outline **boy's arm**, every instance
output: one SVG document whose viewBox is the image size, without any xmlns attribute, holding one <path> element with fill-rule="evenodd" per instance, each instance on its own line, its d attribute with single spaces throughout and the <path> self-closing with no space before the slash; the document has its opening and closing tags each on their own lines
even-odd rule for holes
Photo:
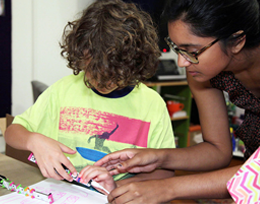
<svg viewBox="0 0 260 204">
<path fill-rule="evenodd" d="M 23 150 L 27 150 L 31 151 L 30 146 L 29 144 L 31 139 L 35 133 L 33 133 L 29 131 L 21 125 L 17 124 L 11 124 L 7 129 L 4 136 L 6 143 L 14 148 Z"/>
<path fill-rule="evenodd" d="M 65 179 L 69 181 L 73 180 L 71 176 L 67 174 L 61 164 L 64 164 L 72 173 L 76 172 L 75 167 L 71 163 L 65 156 L 63 153 L 73 154 L 77 152 L 71 149 L 59 142 L 43 135 L 38 133 L 29 131 L 21 125 L 17 124 L 11 124 L 7 129 L 5 133 L 5 139 L 6 143 L 15 148 L 23 150 L 27 150 L 33 152 L 35 157 L 37 158 L 37 163 L 40 169 L 43 176 L 46 177 L 50 177 L 58 180 Z"/>
</svg>

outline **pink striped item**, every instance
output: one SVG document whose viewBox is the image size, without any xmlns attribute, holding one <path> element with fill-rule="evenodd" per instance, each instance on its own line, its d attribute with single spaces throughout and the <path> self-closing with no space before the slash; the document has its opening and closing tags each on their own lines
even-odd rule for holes
<svg viewBox="0 0 260 204">
<path fill-rule="evenodd" d="M 237 172 L 227 183 L 227 188 L 234 201 L 238 204 L 260 204 L 260 149 L 259 147 L 255 153 L 247 160 Z"/>
</svg>

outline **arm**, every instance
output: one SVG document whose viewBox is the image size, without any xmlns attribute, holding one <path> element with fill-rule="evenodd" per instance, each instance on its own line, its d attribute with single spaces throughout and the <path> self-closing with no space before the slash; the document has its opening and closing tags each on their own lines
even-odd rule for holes
<svg viewBox="0 0 260 204">
<path fill-rule="evenodd" d="M 190 199 L 213 198 L 229 198 L 230 196 L 227 190 L 226 185 L 227 181 L 236 173 L 240 166 L 235 166 L 237 167 L 228 168 L 212 172 L 183 176 L 179 176 L 161 180 L 155 180 L 140 182 L 122 186 L 113 190 L 108 196 L 108 201 L 112 203 L 126 203 L 130 204 L 135 203 L 163 203 L 168 202 L 172 200 L 179 199 Z M 194 183 L 195 185 L 190 185 Z"/>
<path fill-rule="evenodd" d="M 227 110 L 223 92 L 217 89 L 211 87 L 210 82 L 197 82 L 187 72 L 187 78 L 189 86 L 197 105 L 199 113 L 201 128 L 202 128 L 203 142 L 193 146 L 185 148 L 173 149 L 168 152 L 163 154 L 163 159 L 161 162 L 160 167 L 170 169 L 177 169 L 193 171 L 207 171 L 226 167 L 232 159 L 232 151 L 231 138 L 229 130 L 229 124 Z"/>
<path fill-rule="evenodd" d="M 176 160 L 184 159 L 189 162 L 190 168 L 187 170 L 213 170 L 218 168 L 222 168 L 228 165 L 232 158 L 232 150 L 231 139 L 229 129 L 229 124 L 227 111 L 226 104 L 222 91 L 211 87 L 210 82 L 201 83 L 196 81 L 187 73 L 187 78 L 189 86 L 197 105 L 199 113 L 200 121 L 202 132 L 204 142 L 192 147 L 185 149 L 186 153 L 178 153 L 178 157 Z M 193 158 L 200 158 L 200 160 L 196 160 Z M 177 167 L 179 169 L 183 169 L 181 166 L 181 168 Z"/>
<path fill-rule="evenodd" d="M 151 172 L 143 173 L 139 173 L 136 175 L 130 178 L 125 179 L 121 180 L 120 180 L 116 182 L 118 187 L 120 186 L 134 182 L 144 181 L 149 180 L 153 180 L 169 178 L 174 176 L 174 171 L 161 169 L 157 169 Z"/>
<path fill-rule="evenodd" d="M 113 173 L 118 173 L 117 170 L 135 172 L 135 173 L 143 171 L 151 171 L 158 167 L 169 169 L 176 169 L 196 171 L 205 171 L 212 170 L 224 167 L 228 165 L 232 157 L 231 140 L 230 138 L 229 125 L 226 106 L 222 91 L 210 87 L 209 82 L 205 83 L 198 83 L 188 76 L 188 79 L 190 87 L 198 107 L 204 142 L 190 147 L 173 149 L 153 150 L 149 149 L 145 154 L 145 150 L 130 150 L 122 151 L 118 154 L 114 153 L 108 155 L 96 163 L 96 165 L 104 165 L 111 169 L 116 166 L 119 168 Z M 117 166 L 120 162 L 122 166 Z M 131 161 L 125 161 L 131 158 Z"/>
<path fill-rule="evenodd" d="M 11 124 L 7 129 L 5 133 L 5 139 L 6 143 L 15 148 L 23 150 L 27 150 L 33 152 L 37 159 L 37 163 L 40 169 L 43 176 L 46 177 L 50 177 L 58 180 L 65 179 L 69 181 L 73 180 L 71 176 L 69 176 L 63 168 L 61 164 L 64 164 L 71 172 L 76 173 L 76 169 L 66 157 L 63 153 L 73 154 L 77 152 L 69 148 L 61 143 L 57 141 L 47 137 L 41 134 L 29 131 L 21 125 L 17 124 Z"/>
</svg>

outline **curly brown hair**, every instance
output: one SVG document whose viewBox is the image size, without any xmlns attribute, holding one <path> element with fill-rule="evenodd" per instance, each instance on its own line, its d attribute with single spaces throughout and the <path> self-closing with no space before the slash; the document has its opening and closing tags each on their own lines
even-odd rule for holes
<svg viewBox="0 0 260 204">
<path fill-rule="evenodd" d="M 75 76 L 82 70 L 90 74 L 93 79 L 98 82 L 98 88 L 108 88 L 109 84 L 113 83 L 122 88 L 131 85 L 136 85 L 140 82 L 142 82 L 151 77 L 155 74 L 158 65 L 159 57 L 161 53 L 158 46 L 158 38 L 156 29 L 149 14 L 137 8 L 135 4 L 131 3 L 126 3 L 120 0 L 98 0 L 84 10 L 81 18 L 72 22 L 68 22 L 64 30 L 62 41 L 60 44 L 62 50 L 61 55 L 68 60 L 68 67 L 72 69 Z M 87 86 L 91 87 L 86 76 L 84 80 Z"/>
</svg>

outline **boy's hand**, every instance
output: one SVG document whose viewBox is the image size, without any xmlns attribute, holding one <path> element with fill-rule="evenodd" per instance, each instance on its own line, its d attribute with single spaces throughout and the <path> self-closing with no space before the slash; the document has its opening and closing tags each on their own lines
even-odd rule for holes
<svg viewBox="0 0 260 204">
<path fill-rule="evenodd" d="M 74 154 L 77 152 L 57 141 L 40 134 L 36 133 L 32 134 L 36 134 L 31 137 L 32 138 L 30 143 L 31 147 L 32 148 L 29 148 L 33 153 L 37 161 L 37 163 L 43 176 L 49 178 L 53 178 L 57 180 L 61 180 L 65 179 L 71 182 L 73 179 L 64 169 L 62 165 L 62 164 L 68 168 L 73 175 L 77 174 L 77 172 L 75 168 L 72 164 L 66 157 L 64 153 L 70 154 Z"/>
<path fill-rule="evenodd" d="M 85 167 L 84 167 L 79 174 L 81 184 L 82 183 L 87 184 L 91 179 L 97 182 L 98 183 L 108 191 L 110 192 L 114 189 L 116 188 L 116 183 L 115 183 L 113 178 L 107 170 L 103 167 L 93 166 L 89 165 Z M 107 195 L 108 194 L 101 189 L 95 187 L 97 190 Z"/>
</svg>

